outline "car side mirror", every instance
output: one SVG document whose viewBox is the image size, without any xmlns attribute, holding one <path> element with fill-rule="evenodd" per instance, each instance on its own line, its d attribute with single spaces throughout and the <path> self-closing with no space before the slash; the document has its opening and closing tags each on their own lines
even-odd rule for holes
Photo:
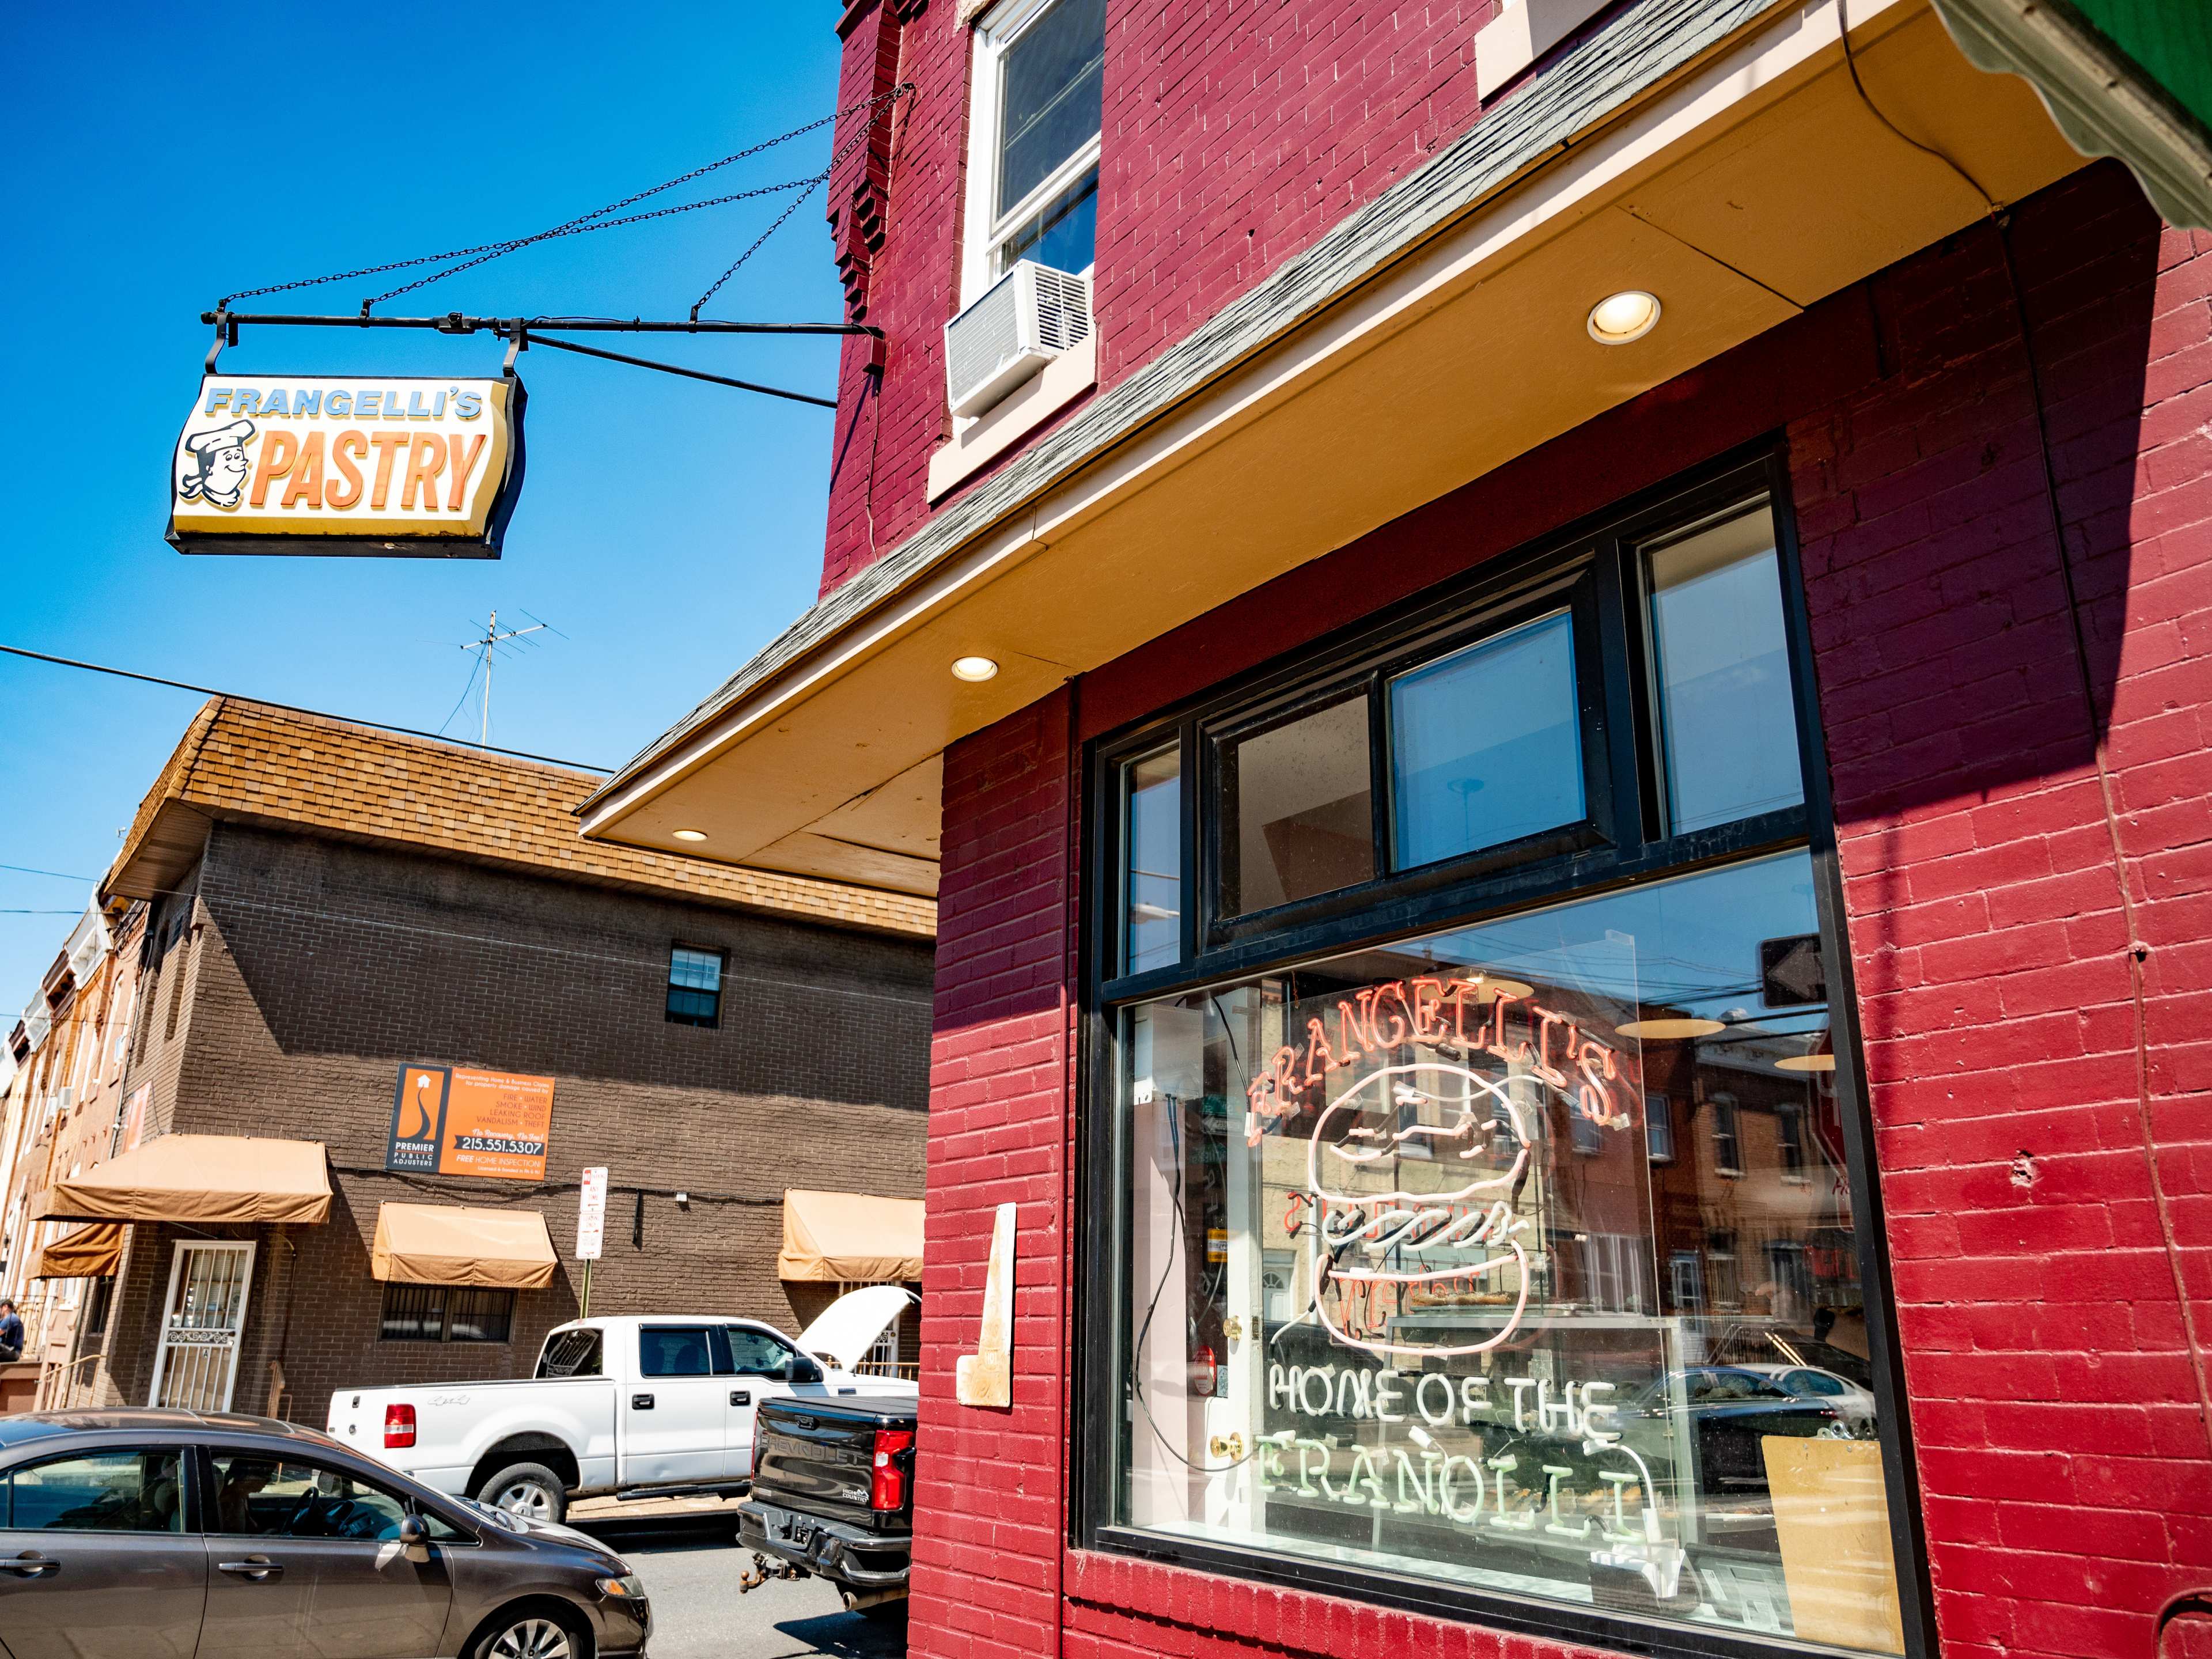
<svg viewBox="0 0 2212 1659">
<path fill-rule="evenodd" d="M 794 1352 L 787 1362 L 784 1372 L 785 1381 L 791 1385 L 820 1383 L 825 1376 L 822 1368 L 805 1354 Z"/>
<path fill-rule="evenodd" d="M 419 1563 L 427 1562 L 428 1559 L 428 1535 L 427 1528 L 418 1516 L 410 1514 L 402 1517 L 397 1538 L 409 1560 Z"/>
</svg>

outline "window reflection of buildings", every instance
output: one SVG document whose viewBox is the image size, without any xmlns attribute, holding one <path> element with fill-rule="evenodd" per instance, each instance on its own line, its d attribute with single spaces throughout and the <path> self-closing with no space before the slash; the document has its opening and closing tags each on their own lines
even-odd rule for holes
<svg viewBox="0 0 2212 1659">
<path fill-rule="evenodd" d="M 1817 1309 L 1856 1308 L 1859 1297 L 1846 1188 L 1832 1149 L 1808 1132 L 1829 1081 L 1824 1074 L 1780 1072 L 1774 1061 L 1802 1050 L 1802 1037 L 1741 1025 L 1716 1037 L 1644 1042 L 1643 1058 L 1647 1120 L 1663 1113 L 1664 1129 L 1647 1129 L 1656 1229 L 1655 1257 L 1664 1265 L 1670 1315 L 1765 1321 L 1802 1333 L 1814 1327 Z"/>
</svg>

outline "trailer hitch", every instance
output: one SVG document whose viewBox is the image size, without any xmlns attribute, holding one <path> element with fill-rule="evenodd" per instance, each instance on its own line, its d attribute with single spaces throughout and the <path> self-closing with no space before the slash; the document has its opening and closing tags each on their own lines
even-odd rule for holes
<svg viewBox="0 0 2212 1659">
<path fill-rule="evenodd" d="M 753 1567 L 741 1571 L 738 1582 L 738 1594 L 743 1595 L 772 1579 L 799 1580 L 810 1576 L 805 1569 L 787 1562 L 772 1562 L 762 1552 L 752 1553 Z"/>
</svg>

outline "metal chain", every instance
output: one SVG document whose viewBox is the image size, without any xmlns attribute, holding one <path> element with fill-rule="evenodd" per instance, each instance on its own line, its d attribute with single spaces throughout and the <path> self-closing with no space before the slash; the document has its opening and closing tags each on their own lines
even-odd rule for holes
<svg viewBox="0 0 2212 1659">
<path fill-rule="evenodd" d="M 874 120 L 863 123 L 848 140 L 834 152 L 829 167 L 811 180 L 803 181 L 806 188 L 791 202 L 776 219 L 710 284 L 690 309 L 690 319 L 696 322 L 702 307 L 812 194 L 813 190 L 823 185 L 873 129 Z M 902 82 L 869 103 L 892 104 L 914 90 L 913 83 Z"/>
<path fill-rule="evenodd" d="M 484 262 L 471 256 L 494 257 L 556 235 L 569 234 L 612 213 L 837 121 L 845 116 L 899 96 L 911 88 L 902 86 L 887 94 L 835 111 L 831 114 L 691 170 L 675 178 L 578 216 L 547 232 L 317 276 L 234 292 L 218 301 L 218 309 L 228 309 L 235 301 L 465 258 L 472 264 Z M 787 184 L 692 204 L 669 212 L 690 211 L 796 186 Z M 392 295 L 388 294 L 367 302 L 370 306 Z"/>
<path fill-rule="evenodd" d="M 461 253 L 475 252 L 478 256 L 441 269 L 363 302 L 364 315 L 369 307 L 496 258 L 521 247 L 550 240 L 610 229 L 812 185 L 819 178 L 784 182 L 611 220 L 574 222 L 509 242 L 484 246 L 487 250 L 460 250 Z"/>
</svg>

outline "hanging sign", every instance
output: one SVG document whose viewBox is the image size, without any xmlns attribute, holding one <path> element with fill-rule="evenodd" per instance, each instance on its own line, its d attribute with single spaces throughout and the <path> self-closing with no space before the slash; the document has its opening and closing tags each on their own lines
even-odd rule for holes
<svg viewBox="0 0 2212 1659">
<path fill-rule="evenodd" d="M 400 1068 L 387 1146 L 386 1170 L 402 1172 L 531 1181 L 544 1180 L 555 1079 L 427 1065 L 407 1065 Z"/>
<path fill-rule="evenodd" d="M 608 1174 L 607 1166 L 588 1166 L 582 1170 L 581 1178 L 575 1256 L 580 1261 L 595 1261 L 602 1255 Z"/>
<path fill-rule="evenodd" d="M 169 541 L 185 553 L 496 557 L 522 482 L 524 393 L 520 380 L 352 377 L 237 376 L 206 376 L 173 453 Z"/>
</svg>

